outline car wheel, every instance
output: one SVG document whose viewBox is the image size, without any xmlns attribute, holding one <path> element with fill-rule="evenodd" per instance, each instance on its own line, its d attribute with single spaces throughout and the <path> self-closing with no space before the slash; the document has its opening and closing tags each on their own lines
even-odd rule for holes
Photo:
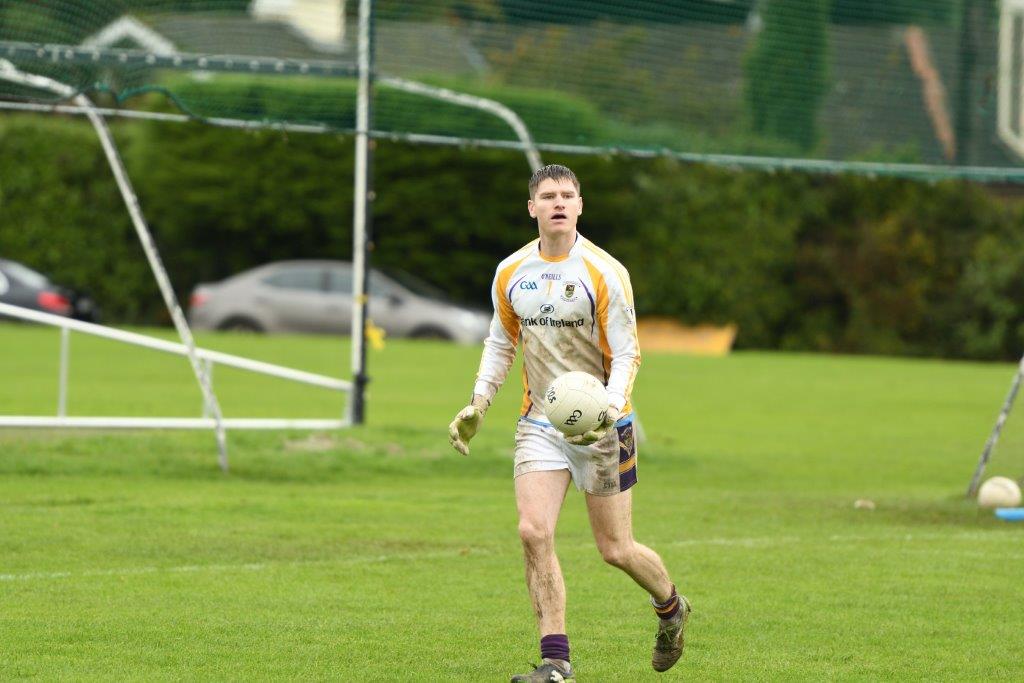
<svg viewBox="0 0 1024 683">
<path fill-rule="evenodd" d="M 241 316 L 234 316 L 226 320 L 219 325 L 218 329 L 224 331 L 229 331 L 253 333 L 264 332 L 263 327 L 255 321 L 249 318 Z"/>
<path fill-rule="evenodd" d="M 409 337 L 415 339 L 426 339 L 452 341 L 453 337 L 447 331 L 440 328 L 432 326 L 426 326 L 417 328 L 410 333 Z"/>
</svg>

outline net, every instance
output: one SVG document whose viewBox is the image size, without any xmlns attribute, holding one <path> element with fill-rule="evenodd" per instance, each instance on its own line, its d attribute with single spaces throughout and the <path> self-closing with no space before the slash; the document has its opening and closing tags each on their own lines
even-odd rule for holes
<svg viewBox="0 0 1024 683">
<path fill-rule="evenodd" d="M 930 178 L 962 176 L 985 180 L 1020 180 L 1024 141 L 1022 94 L 1024 0 L 963 0 L 647 0 L 627 3 L 610 0 L 377 0 L 373 3 L 375 68 L 374 134 L 427 142 L 521 147 L 527 144 L 513 122 L 518 121 L 542 150 L 674 155 L 684 159 L 732 165 L 894 174 Z M 0 56 L 21 69 L 63 81 L 108 108 L 151 115 L 179 115 L 228 124 L 293 126 L 299 129 L 350 132 L 355 126 L 357 1 L 349 0 L 9 0 L 0 5 Z M 55 95 L 0 82 L 0 98 L 10 107 L 55 103 Z M 487 108 L 484 103 L 502 104 L 504 113 Z"/>
</svg>

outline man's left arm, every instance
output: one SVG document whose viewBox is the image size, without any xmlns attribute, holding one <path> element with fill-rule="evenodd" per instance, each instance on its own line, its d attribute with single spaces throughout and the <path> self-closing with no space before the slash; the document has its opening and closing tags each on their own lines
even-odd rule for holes
<svg viewBox="0 0 1024 683">
<path fill-rule="evenodd" d="M 632 290 L 628 273 L 623 267 L 614 276 L 606 278 L 607 296 L 607 314 L 601 317 L 605 322 L 605 334 L 611 355 L 609 376 L 606 386 L 609 397 L 609 408 L 604 423 L 597 429 L 569 439 L 572 444 L 583 445 L 593 443 L 604 437 L 622 415 L 624 410 L 629 407 L 632 388 L 640 363 L 640 352 L 637 334 Z"/>
<path fill-rule="evenodd" d="M 629 405 L 633 385 L 641 360 L 636 324 L 632 290 L 628 274 L 623 267 L 618 278 L 608 278 L 608 310 L 606 335 L 611 353 L 610 371 L 607 386 L 611 407 L 621 413 Z"/>
</svg>

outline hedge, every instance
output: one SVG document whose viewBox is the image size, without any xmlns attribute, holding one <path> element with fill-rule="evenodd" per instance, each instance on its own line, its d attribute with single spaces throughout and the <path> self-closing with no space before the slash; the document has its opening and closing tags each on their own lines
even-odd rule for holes
<svg viewBox="0 0 1024 683">
<path fill-rule="evenodd" d="M 244 75 L 219 74 L 207 81 L 179 75 L 164 78 L 161 83 L 191 114 L 207 117 L 228 117 L 326 125 L 338 130 L 355 129 L 357 83 L 353 80 L 327 80 L 310 77 L 263 77 Z M 510 126 L 493 114 L 385 86 L 377 85 L 374 106 L 375 128 L 386 131 L 514 141 L 518 139 Z M 504 86 L 498 87 L 435 79 L 430 84 L 500 101 L 515 110 L 538 138 L 551 143 L 586 143 L 603 139 L 604 120 L 592 105 L 582 100 L 547 91 Z"/>
<path fill-rule="evenodd" d="M 732 130 L 722 135 L 709 135 L 707 129 L 689 128 L 677 121 L 669 123 L 627 123 L 604 116 L 593 103 L 582 97 L 549 90 L 469 80 L 426 76 L 421 80 L 427 84 L 500 102 L 519 114 L 536 142 L 625 148 L 685 150 L 691 152 L 795 156 L 801 148 L 780 138 Z M 160 78 L 159 95 L 147 88 L 148 107 L 161 110 L 183 110 L 191 115 L 209 118 L 220 117 L 324 125 L 343 132 L 355 129 L 356 82 L 349 80 L 330 80 L 307 77 L 266 77 L 222 73 L 204 81 L 176 74 Z M 470 139 L 519 141 L 509 124 L 491 113 L 378 85 L 374 103 L 375 128 L 387 132 L 437 135 Z"/>
<path fill-rule="evenodd" d="M 570 164 L 582 180 L 585 203 L 580 230 L 616 255 L 631 270 L 639 314 L 671 315 L 685 322 L 737 322 L 740 347 L 1012 359 L 1024 349 L 1024 216 L 1018 206 L 996 199 L 982 186 L 953 181 L 933 184 L 893 179 L 736 171 L 654 160 L 578 156 L 546 159 Z M 116 124 L 115 133 L 173 282 L 184 299 L 196 283 L 220 278 L 267 260 L 302 257 L 349 257 L 351 249 L 352 145 L 350 138 L 225 130 L 207 126 L 134 122 Z M 167 321 L 155 286 L 95 137 L 83 121 L 32 116 L 0 117 L 0 254 L 46 271 L 61 281 L 92 291 L 111 322 L 151 323 Z M 536 235 L 526 211 L 528 167 L 521 153 L 380 143 L 375 154 L 374 263 L 415 271 L 465 301 L 485 306 L 496 261 Z"/>
</svg>

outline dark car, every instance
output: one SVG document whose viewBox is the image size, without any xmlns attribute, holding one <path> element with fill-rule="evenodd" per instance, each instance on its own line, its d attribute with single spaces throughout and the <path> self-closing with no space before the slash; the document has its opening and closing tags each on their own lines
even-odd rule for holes
<svg viewBox="0 0 1024 683">
<path fill-rule="evenodd" d="M 97 322 L 99 317 L 95 303 L 88 296 L 73 289 L 53 283 L 48 277 L 16 261 L 0 258 L 0 302 L 57 315 L 65 316 L 90 322 Z"/>
<path fill-rule="evenodd" d="M 191 295 L 189 316 L 191 324 L 197 329 L 246 330 L 256 332 L 351 333 L 352 319 L 352 265 L 346 261 L 311 260 L 274 262 L 244 272 L 217 283 L 199 284 Z M 477 343 L 487 337 L 491 314 L 453 303 L 437 288 L 408 273 L 373 269 L 369 278 L 369 319 L 392 336 L 445 339 L 463 343 Z"/>
</svg>

